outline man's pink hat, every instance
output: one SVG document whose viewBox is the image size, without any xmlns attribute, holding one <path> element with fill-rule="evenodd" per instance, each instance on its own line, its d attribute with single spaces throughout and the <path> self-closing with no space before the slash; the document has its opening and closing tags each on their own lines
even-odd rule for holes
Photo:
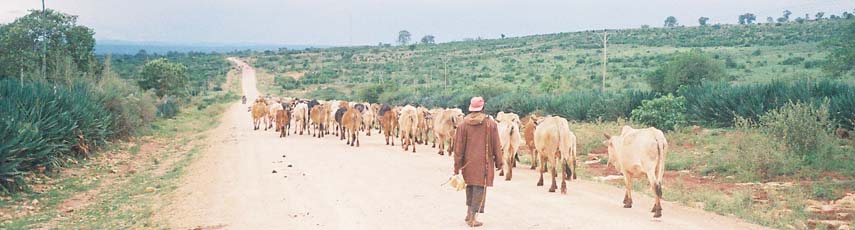
<svg viewBox="0 0 855 230">
<path fill-rule="evenodd" d="M 483 98 L 481 97 L 473 97 L 470 101 L 469 111 L 471 112 L 475 112 L 482 111 L 483 108 L 485 103 Z"/>
</svg>

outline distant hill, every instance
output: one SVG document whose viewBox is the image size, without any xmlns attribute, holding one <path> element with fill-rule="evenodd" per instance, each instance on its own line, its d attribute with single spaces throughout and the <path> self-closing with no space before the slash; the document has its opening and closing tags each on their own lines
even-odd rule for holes
<svg viewBox="0 0 855 230">
<path fill-rule="evenodd" d="M 290 50 L 300 50 L 308 48 L 325 48 L 329 46 L 317 45 L 293 45 L 271 44 L 225 44 L 203 43 L 197 43 L 193 44 L 181 43 L 153 42 L 141 42 L 110 40 L 97 40 L 95 50 L 96 54 L 135 54 L 144 49 L 149 54 L 157 53 L 160 54 L 165 54 L 169 52 L 177 52 L 181 53 L 194 52 L 202 52 L 206 53 L 213 52 L 223 53 L 227 52 L 247 50 L 264 51 L 270 50 L 275 51 L 281 48 L 286 48 Z"/>
</svg>

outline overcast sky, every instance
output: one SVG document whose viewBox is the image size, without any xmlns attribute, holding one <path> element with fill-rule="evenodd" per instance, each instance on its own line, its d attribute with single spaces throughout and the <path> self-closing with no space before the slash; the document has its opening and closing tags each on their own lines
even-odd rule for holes
<svg viewBox="0 0 855 230">
<path fill-rule="evenodd" d="M 400 30 L 407 29 L 413 34 L 414 41 L 426 34 L 436 35 L 437 43 L 474 37 L 495 38 L 503 33 L 509 36 L 519 36 L 596 29 L 636 28 L 642 25 L 661 26 L 668 15 L 676 16 L 681 25 L 697 26 L 697 18 L 703 16 L 711 18 L 710 23 L 735 23 L 739 14 L 751 12 L 757 15 L 758 21 L 765 22 L 767 16 L 780 17 L 783 10 L 788 9 L 793 12 L 793 18 L 809 13 L 826 12 L 826 16 L 855 10 L 855 0 L 820 0 L 808 1 L 786 0 L 473 0 L 432 0 L 418 1 L 396 0 L 45 0 L 48 7 L 79 16 L 79 23 L 95 29 L 97 39 L 186 43 L 356 45 L 373 45 L 379 42 L 392 43 Z M 0 0 L 0 23 L 8 23 L 34 9 L 42 7 L 39 0 Z"/>
</svg>

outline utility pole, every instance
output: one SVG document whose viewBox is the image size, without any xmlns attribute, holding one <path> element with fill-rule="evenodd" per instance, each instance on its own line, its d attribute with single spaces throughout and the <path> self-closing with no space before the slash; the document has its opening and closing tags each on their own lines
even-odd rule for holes
<svg viewBox="0 0 855 230">
<path fill-rule="evenodd" d="M 607 69 L 606 70 L 607 60 L 607 40 L 608 42 L 607 33 L 604 29 L 602 41 L 603 43 L 603 53 L 602 72 L 603 70 L 602 79 L 602 83 L 601 94 L 604 94 L 605 90 L 605 85 Z"/>
<path fill-rule="evenodd" d="M 42 0 L 42 21 L 43 31 L 42 43 L 43 47 L 42 60 L 42 66 L 41 70 L 43 79 L 47 79 L 46 74 L 46 63 L 47 41 L 47 29 L 45 4 L 44 0 Z M 23 78 L 22 81 L 23 83 Z"/>
<path fill-rule="evenodd" d="M 448 92 L 447 87 L 448 89 L 448 62 L 449 60 L 447 56 L 445 60 L 443 60 L 445 65 L 444 80 L 444 89 L 446 96 Z M 440 60 L 442 60 L 441 58 Z"/>
</svg>

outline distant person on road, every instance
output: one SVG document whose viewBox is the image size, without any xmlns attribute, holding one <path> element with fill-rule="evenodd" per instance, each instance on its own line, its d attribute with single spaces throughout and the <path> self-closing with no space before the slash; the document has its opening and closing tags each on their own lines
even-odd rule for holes
<svg viewBox="0 0 855 230">
<path fill-rule="evenodd" d="M 502 156 L 497 129 L 497 123 L 489 116 L 482 112 L 485 104 L 483 97 L 475 97 L 470 100 L 469 114 L 465 116 L 463 122 L 458 126 L 454 142 L 454 171 L 455 175 L 462 173 L 466 185 L 466 203 L 468 207 L 465 221 L 471 227 L 477 227 L 484 224 L 476 220 L 476 213 L 484 213 L 484 206 L 486 199 L 486 186 L 493 186 L 494 171 L 502 168 Z"/>
<path fill-rule="evenodd" d="M 242 104 L 246 104 L 246 101 L 247 99 L 245 95 L 243 95 L 241 99 L 242 100 Z"/>
</svg>

